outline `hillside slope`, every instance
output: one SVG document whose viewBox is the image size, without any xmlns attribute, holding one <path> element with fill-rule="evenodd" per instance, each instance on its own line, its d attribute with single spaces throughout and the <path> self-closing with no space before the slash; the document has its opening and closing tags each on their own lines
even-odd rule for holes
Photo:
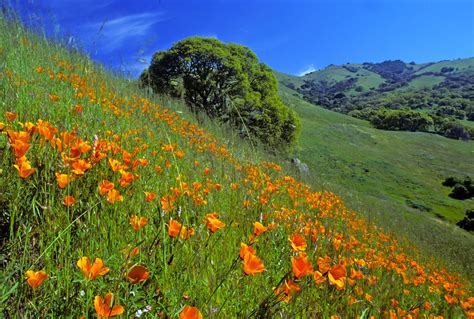
<svg viewBox="0 0 474 319">
<path fill-rule="evenodd" d="M 299 94 L 281 85 L 280 92 L 285 102 L 295 109 L 301 118 L 302 126 L 299 155 L 301 160 L 308 164 L 311 176 L 316 179 L 315 184 L 342 195 L 347 202 L 360 210 L 371 213 L 392 229 L 405 228 L 406 234 L 431 250 L 451 255 L 451 259 L 469 259 L 468 263 L 473 261 L 464 251 L 474 252 L 474 236 L 450 224 L 463 218 L 466 210 L 474 207 L 474 200 L 461 201 L 453 199 L 448 196 L 450 189 L 442 186 L 442 182 L 448 175 L 465 176 L 474 174 L 474 143 L 447 139 L 434 134 L 384 131 L 372 128 L 366 121 L 360 120 L 313 105 L 302 99 Z"/>
<path fill-rule="evenodd" d="M 278 318 L 399 317 L 417 316 L 450 318 L 474 315 L 472 278 L 456 273 L 451 265 L 435 255 L 427 255 L 417 250 L 401 235 L 392 236 L 360 214 L 346 208 L 342 200 L 333 193 L 317 191 L 290 176 L 285 167 L 257 158 L 258 150 L 250 151 L 222 133 L 215 135 L 173 110 L 179 102 L 170 101 L 168 107 L 160 105 L 157 97 L 149 96 L 131 81 L 110 75 L 83 55 L 27 31 L 19 24 L 0 16 L 0 206 L 2 231 L 1 310 L 3 317 L 44 318 L 48 317 L 107 318 L 111 316 L 169 318 L 211 317 L 216 318 Z"/>
<path fill-rule="evenodd" d="M 400 60 L 361 64 L 331 65 L 324 69 L 298 77 L 277 73 L 281 85 L 296 91 L 306 100 L 314 104 L 361 119 L 369 120 L 375 127 L 383 129 L 431 132 L 455 139 L 474 139 L 472 124 L 474 120 L 474 58 L 458 59 L 458 60 L 424 64 L 406 63 Z"/>
</svg>

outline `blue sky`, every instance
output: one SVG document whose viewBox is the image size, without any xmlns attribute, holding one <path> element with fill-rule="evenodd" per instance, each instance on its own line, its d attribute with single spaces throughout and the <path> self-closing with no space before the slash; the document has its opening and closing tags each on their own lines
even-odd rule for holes
<svg viewBox="0 0 474 319">
<path fill-rule="evenodd" d="M 379 62 L 389 59 L 401 59 L 407 62 L 426 62 L 469 57 L 474 56 L 474 0 L 244 0 L 135 0 L 131 1 L 109 0 L 17 0 L 12 2 L 19 4 L 22 17 L 31 23 L 39 23 L 47 26 L 48 33 L 56 33 L 77 43 L 94 59 L 112 68 L 129 72 L 136 77 L 148 64 L 151 56 L 155 51 L 167 49 L 174 43 L 186 37 L 195 35 L 215 37 L 221 41 L 239 43 L 250 47 L 264 63 L 279 71 L 297 75 L 333 64 Z"/>
</svg>

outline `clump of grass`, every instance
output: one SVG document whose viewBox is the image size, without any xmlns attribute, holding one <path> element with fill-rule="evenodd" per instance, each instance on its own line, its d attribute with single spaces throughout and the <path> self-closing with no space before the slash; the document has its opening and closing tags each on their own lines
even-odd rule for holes
<svg viewBox="0 0 474 319">
<path fill-rule="evenodd" d="M 404 242 L 391 237 L 357 213 L 349 211 L 339 197 L 329 192 L 317 192 L 285 173 L 280 165 L 240 154 L 238 142 L 229 149 L 224 140 L 147 97 L 127 81 L 111 76 L 85 58 L 26 31 L 21 26 L 2 17 L 0 28 L 1 79 L 0 137 L 2 226 L 6 235 L 2 243 L 2 313 L 7 317 L 107 317 L 117 315 L 155 317 L 270 317 L 344 317 L 473 316 L 472 284 L 466 279 L 438 266 L 436 262 L 423 264 Z"/>
</svg>

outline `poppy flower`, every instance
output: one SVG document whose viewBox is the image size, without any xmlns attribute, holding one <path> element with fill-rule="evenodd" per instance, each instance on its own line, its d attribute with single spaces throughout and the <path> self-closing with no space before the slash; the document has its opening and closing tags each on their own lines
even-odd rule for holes
<svg viewBox="0 0 474 319">
<path fill-rule="evenodd" d="M 114 305 L 112 308 L 113 300 L 113 294 L 109 292 L 103 298 L 100 296 L 96 296 L 94 300 L 94 306 L 98 317 L 101 318 L 108 318 L 122 314 L 124 311 L 124 307 L 120 305 Z"/>
<path fill-rule="evenodd" d="M 62 189 L 66 187 L 69 182 L 72 181 L 73 177 L 74 176 L 70 176 L 66 174 L 64 174 L 56 173 L 56 180 L 59 187 L 60 188 Z"/>
<path fill-rule="evenodd" d="M 31 163 L 27 160 L 25 156 L 24 156 L 16 160 L 14 167 L 18 170 L 19 174 L 20 177 L 24 179 L 28 177 L 35 172 L 35 169 L 31 167 Z"/>
<path fill-rule="evenodd" d="M 218 219 L 218 215 L 214 213 L 209 213 L 211 214 L 207 214 L 205 218 L 207 228 L 213 233 L 222 228 L 225 227 L 225 223 L 224 223 Z"/>
<path fill-rule="evenodd" d="M 17 118 L 17 114 L 13 113 L 14 112 L 9 112 L 7 111 L 6 113 L 7 121 L 12 121 L 16 119 Z"/>
<path fill-rule="evenodd" d="M 327 273 L 331 268 L 331 258 L 327 256 L 323 258 L 318 256 L 317 263 L 319 271 L 323 274 Z"/>
<path fill-rule="evenodd" d="M 246 245 L 248 244 L 242 243 L 241 242 L 241 247 L 239 255 L 239 257 L 243 260 L 247 254 L 255 254 L 256 252 L 256 251 L 253 247 Z"/>
<path fill-rule="evenodd" d="M 120 171 L 121 177 L 119 180 L 121 187 L 125 187 L 124 188 L 130 185 L 131 183 L 132 182 L 138 178 L 138 175 L 133 174 L 133 173 L 122 170 Z"/>
<path fill-rule="evenodd" d="M 73 167 L 72 172 L 77 175 L 84 175 L 85 171 L 87 171 L 92 165 L 85 160 L 84 159 L 80 159 L 78 160 L 73 162 L 71 166 Z"/>
<path fill-rule="evenodd" d="M 345 266 L 338 264 L 339 265 L 334 265 L 328 273 L 329 282 L 336 285 L 338 289 L 340 289 L 344 288 L 344 286 L 346 278 L 346 270 Z"/>
<path fill-rule="evenodd" d="M 70 206 L 74 204 L 76 201 L 74 197 L 72 196 L 67 195 L 65 196 L 64 197 L 63 204 L 66 206 Z"/>
<path fill-rule="evenodd" d="M 294 257 L 291 258 L 292 266 L 293 273 L 296 278 L 299 278 L 307 275 L 312 273 L 313 269 L 312 264 L 308 260 L 306 254 L 301 254 L 300 256 Z"/>
<path fill-rule="evenodd" d="M 134 257 L 135 256 L 139 253 L 139 249 L 138 247 L 134 247 L 130 252 L 130 257 Z"/>
<path fill-rule="evenodd" d="M 276 295 L 278 295 L 282 294 L 282 295 L 279 299 L 284 301 L 288 303 L 291 299 L 292 295 L 299 292 L 301 289 L 294 281 L 290 280 L 285 280 L 285 284 L 276 289 L 274 289 Z"/>
<path fill-rule="evenodd" d="M 195 307 L 191 307 L 187 305 L 186 305 L 180 314 L 180 319 L 202 319 L 203 317 L 200 311 Z"/>
<path fill-rule="evenodd" d="M 156 194 L 151 192 L 144 192 L 146 196 L 146 199 L 144 199 L 148 202 L 150 202 L 156 198 Z"/>
<path fill-rule="evenodd" d="M 130 267 L 126 276 L 129 281 L 134 284 L 142 282 L 146 280 L 149 276 L 149 274 L 147 270 L 144 266 L 138 264 Z"/>
<path fill-rule="evenodd" d="M 103 180 L 99 185 L 100 194 L 103 195 L 107 193 L 114 188 L 115 185 L 107 180 Z"/>
<path fill-rule="evenodd" d="M 108 160 L 110 166 L 112 170 L 112 171 L 117 172 L 125 168 L 125 167 L 120 161 L 110 158 Z"/>
<path fill-rule="evenodd" d="M 96 258 L 92 266 L 88 257 L 83 257 L 77 261 L 77 265 L 81 270 L 86 278 L 89 280 L 93 280 L 98 276 L 102 276 L 108 273 L 109 272 L 109 268 L 105 267 L 103 262 L 101 258 Z"/>
<path fill-rule="evenodd" d="M 11 143 L 11 147 L 14 149 L 14 153 L 16 158 L 20 158 L 24 156 L 30 147 L 31 145 L 20 140 L 21 139 L 16 139 Z"/>
<path fill-rule="evenodd" d="M 180 236 L 183 240 L 187 239 L 195 234 L 195 232 L 194 228 L 190 228 L 189 231 L 184 225 L 181 229 Z"/>
<path fill-rule="evenodd" d="M 259 235 L 267 231 L 268 230 L 267 227 L 263 226 L 264 225 L 259 222 L 255 222 L 254 225 L 254 235 L 258 236 Z"/>
<path fill-rule="evenodd" d="M 58 102 L 60 98 L 59 97 L 59 96 L 52 94 L 50 94 L 49 97 L 52 102 Z"/>
<path fill-rule="evenodd" d="M 314 271 L 313 276 L 315 284 L 318 285 L 324 282 L 325 280 L 326 282 L 326 278 L 321 272 L 317 271 Z"/>
<path fill-rule="evenodd" d="M 107 194 L 107 201 L 112 204 L 118 201 L 123 201 L 123 197 L 118 190 L 112 189 Z"/>
<path fill-rule="evenodd" d="M 138 231 L 148 223 L 148 219 L 144 217 L 140 217 L 135 215 L 132 215 L 130 219 L 130 224 L 134 230 Z"/>
<path fill-rule="evenodd" d="M 173 204 L 175 200 L 176 199 L 172 196 L 168 195 L 164 196 L 163 196 L 160 201 L 162 208 L 164 212 L 168 213 L 174 210 L 177 207 Z"/>
<path fill-rule="evenodd" d="M 304 237 L 300 234 L 295 234 L 293 235 L 288 237 L 288 239 L 290 242 L 291 246 L 294 251 L 305 251 L 307 247 L 307 244 Z"/>
<path fill-rule="evenodd" d="M 168 229 L 168 234 L 169 236 L 174 238 L 174 237 L 178 236 L 182 227 L 181 223 L 177 222 L 177 221 L 172 219 L 170 222 Z"/>
<path fill-rule="evenodd" d="M 41 271 L 35 272 L 30 270 L 26 272 L 26 276 L 28 277 L 27 282 L 29 286 L 35 289 L 42 284 L 42 283 L 48 276 L 45 271 Z"/>
<path fill-rule="evenodd" d="M 256 256 L 257 255 L 251 254 L 246 254 L 244 257 L 244 262 L 243 260 L 244 266 L 244 273 L 247 275 L 254 275 L 261 272 L 265 271 L 264 265 L 261 259 Z"/>
</svg>

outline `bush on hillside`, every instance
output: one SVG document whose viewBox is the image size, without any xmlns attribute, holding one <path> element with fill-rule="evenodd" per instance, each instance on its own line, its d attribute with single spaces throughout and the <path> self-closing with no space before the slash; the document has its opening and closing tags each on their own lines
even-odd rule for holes
<svg viewBox="0 0 474 319">
<path fill-rule="evenodd" d="M 467 210 L 464 219 L 460 221 L 455 225 L 457 225 L 461 228 L 466 230 L 467 231 L 474 231 L 474 210 Z"/>
<path fill-rule="evenodd" d="M 452 192 L 448 195 L 452 198 L 460 200 L 470 199 L 470 198 L 474 197 L 474 185 L 472 181 L 471 177 L 467 176 L 463 180 L 452 176 L 445 179 L 442 183 L 442 185 L 448 187 L 452 187 Z"/>
<path fill-rule="evenodd" d="M 202 112 L 225 123 L 229 123 L 240 131 L 242 136 L 249 137 L 256 137 L 266 145 L 275 148 L 287 148 L 295 144 L 300 126 L 299 119 L 295 112 L 284 105 L 278 94 L 278 86 L 277 81 L 271 69 L 264 64 L 259 62 L 255 54 L 248 48 L 237 44 L 226 44 L 216 39 L 199 37 L 191 37 L 176 43 L 171 49 L 155 53 L 150 66 L 140 77 L 141 85 L 151 87 L 155 92 L 184 98 L 193 112 Z"/>
<path fill-rule="evenodd" d="M 427 131 L 433 124 L 432 118 L 425 114 L 415 111 L 407 109 L 397 110 L 393 110 L 381 109 L 373 115 L 370 119 L 371 124 L 380 129 L 389 130 L 412 131 Z"/>
</svg>

